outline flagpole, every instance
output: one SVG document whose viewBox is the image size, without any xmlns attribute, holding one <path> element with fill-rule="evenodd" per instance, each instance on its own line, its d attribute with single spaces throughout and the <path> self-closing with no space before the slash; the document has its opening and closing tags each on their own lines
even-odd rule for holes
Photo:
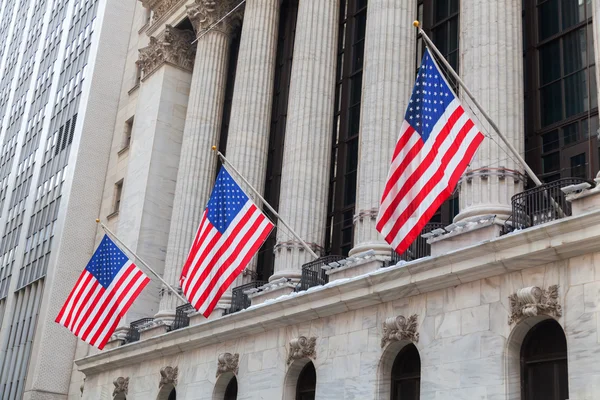
<svg viewBox="0 0 600 400">
<path fill-rule="evenodd" d="M 189 301 L 179 294 L 177 290 L 176 290 L 168 283 L 157 273 L 143 260 L 132 250 L 124 243 L 105 225 L 99 220 L 101 219 L 96 219 L 96 222 L 99 223 L 106 233 L 108 234 L 116 241 L 128 251 L 142 264 L 157 278 L 174 294 L 181 300 L 184 302 L 185 305 Z"/>
<path fill-rule="evenodd" d="M 485 111 L 456 72 L 437 48 L 420 26 L 419 21 L 414 21 L 413 26 L 417 28 L 419 33 L 425 41 L 427 45 L 435 54 L 438 58 L 448 70 L 461 87 L 488 122 L 493 129 L 506 145 L 512 154 L 516 157 L 518 161 L 523 167 L 528 175 L 537 186 L 541 186 L 542 182 L 536 175 L 521 156 L 517 150 L 504 135 L 492 119 Z"/>
<path fill-rule="evenodd" d="M 303 239 L 287 224 L 273 208 L 261 195 L 246 179 L 225 157 L 221 152 L 217 150 L 216 146 L 212 146 L 212 150 L 217 152 L 217 154 L 225 164 L 227 164 L 243 181 L 261 201 L 269 210 L 270 212 L 274 214 L 277 218 L 302 245 L 308 253 L 312 255 L 315 259 L 319 258 Z"/>
</svg>

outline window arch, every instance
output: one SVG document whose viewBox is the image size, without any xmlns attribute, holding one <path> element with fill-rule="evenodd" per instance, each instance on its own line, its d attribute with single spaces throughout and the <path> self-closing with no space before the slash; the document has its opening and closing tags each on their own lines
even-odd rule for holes
<svg viewBox="0 0 600 400">
<path fill-rule="evenodd" d="M 418 400 L 420 397 L 420 387 L 421 365 L 420 357 L 417 348 L 413 343 L 407 345 L 399 352 L 394 361 L 391 376 L 391 387 L 390 396 L 391 400 Z"/>
<path fill-rule="evenodd" d="M 234 375 L 229 382 L 226 388 L 224 396 L 224 400 L 236 400 L 237 398 L 238 385 L 237 384 L 237 379 Z"/>
<path fill-rule="evenodd" d="M 546 399 L 551 400 L 564 400 L 569 398 L 568 387 L 567 342 L 562 328 L 555 320 L 549 319 L 536 324 L 526 335 L 521 346 L 521 392 L 522 400 Z"/>
<path fill-rule="evenodd" d="M 308 362 L 304 367 L 300 373 L 297 383 L 296 388 L 296 400 L 315 400 L 316 378 L 316 371 L 314 366 L 312 362 Z"/>
</svg>

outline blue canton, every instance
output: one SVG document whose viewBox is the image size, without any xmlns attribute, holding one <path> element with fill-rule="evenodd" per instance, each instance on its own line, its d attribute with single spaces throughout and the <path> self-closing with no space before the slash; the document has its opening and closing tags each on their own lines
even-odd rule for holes
<svg viewBox="0 0 600 400">
<path fill-rule="evenodd" d="M 242 190 L 224 167 L 222 167 L 218 175 L 207 206 L 207 218 L 218 231 L 222 234 L 224 233 L 248 200 L 247 196 Z"/>
<path fill-rule="evenodd" d="M 455 96 L 444 79 L 442 74 L 438 69 L 431 57 L 429 50 L 426 50 L 421 64 L 405 116 L 405 120 L 418 132 L 424 142 L 428 139 L 435 125 L 443 114 L 449 104 L 454 100 Z"/>
<path fill-rule="evenodd" d="M 101 285 L 105 288 L 109 286 L 117 274 L 128 261 L 128 257 L 117 247 L 107 235 L 105 235 L 99 245 L 85 269 L 92 274 Z"/>
</svg>

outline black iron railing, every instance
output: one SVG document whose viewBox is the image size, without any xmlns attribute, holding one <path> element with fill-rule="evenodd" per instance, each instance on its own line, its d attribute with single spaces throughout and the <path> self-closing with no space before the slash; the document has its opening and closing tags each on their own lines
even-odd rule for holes
<svg viewBox="0 0 600 400">
<path fill-rule="evenodd" d="M 140 340 L 140 328 L 145 325 L 153 321 L 153 318 L 143 318 L 130 323 L 130 327 L 125 339 L 125 343 L 130 343 L 135 342 Z"/>
<path fill-rule="evenodd" d="M 176 312 L 175 318 L 172 325 L 170 326 L 169 331 L 172 331 L 187 327 L 189 326 L 190 322 L 189 313 L 193 311 L 194 309 L 192 305 L 188 303 L 177 307 Z"/>
<path fill-rule="evenodd" d="M 343 256 L 331 255 L 321 257 L 311 262 L 307 263 L 302 266 L 302 274 L 299 287 L 299 290 L 306 290 L 311 287 L 327 284 L 329 279 L 325 271 L 322 267 L 330 263 L 343 259 Z"/>
<path fill-rule="evenodd" d="M 430 246 L 427 242 L 427 239 L 421 237 L 422 234 L 428 233 L 438 229 L 444 228 L 445 224 L 441 223 L 427 223 L 417 238 L 404 253 L 400 255 L 393 251 L 392 254 L 392 258 L 389 265 L 394 265 L 401 261 L 407 261 L 407 262 L 422 258 L 431 255 L 431 250 Z"/>
<path fill-rule="evenodd" d="M 593 183 L 581 178 L 564 178 L 529 189 L 517 194 L 512 197 L 512 214 L 503 226 L 503 233 L 508 233 L 520 229 L 524 229 L 541 224 L 566 217 L 571 216 L 571 206 L 561 189 L 571 185 L 575 185 L 587 182 L 593 185 Z"/>
<path fill-rule="evenodd" d="M 242 310 L 247 308 L 251 305 L 251 301 L 248 297 L 244 292 L 250 289 L 254 289 L 264 285 L 268 282 L 265 281 L 255 281 L 233 288 L 232 291 L 232 301 L 230 309 L 225 314 L 231 314 Z"/>
</svg>

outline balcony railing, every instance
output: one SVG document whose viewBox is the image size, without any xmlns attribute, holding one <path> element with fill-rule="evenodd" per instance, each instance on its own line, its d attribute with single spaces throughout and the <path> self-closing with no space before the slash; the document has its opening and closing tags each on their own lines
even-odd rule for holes
<svg viewBox="0 0 600 400">
<path fill-rule="evenodd" d="M 230 309 L 225 314 L 231 314 L 242 310 L 247 308 L 251 305 L 251 301 L 248 297 L 244 292 L 250 289 L 254 289 L 264 285 L 268 282 L 265 281 L 255 281 L 233 288 L 232 291 L 232 303 Z"/>
<path fill-rule="evenodd" d="M 125 339 L 125 343 L 130 343 L 135 342 L 140 340 L 140 328 L 149 323 L 153 321 L 153 318 L 144 318 L 130 323 L 130 327 Z"/>
<path fill-rule="evenodd" d="M 431 250 L 430 246 L 427 242 L 427 239 L 421 237 L 421 235 L 427 233 L 431 232 L 435 230 L 444 228 L 445 224 L 441 223 L 427 223 L 417 238 L 404 253 L 400 255 L 395 252 L 396 251 L 392 252 L 392 258 L 389 265 L 395 265 L 400 261 L 404 261 L 408 262 L 428 256 L 431 254 Z"/>
<path fill-rule="evenodd" d="M 176 310 L 176 314 L 173 323 L 169 329 L 169 331 L 172 331 L 184 328 L 189 326 L 190 322 L 189 313 L 193 311 L 194 309 L 192 305 L 188 303 L 177 307 Z"/>
<path fill-rule="evenodd" d="M 581 178 L 564 178 L 529 189 L 517 194 L 512 197 L 512 214 L 506 222 L 503 229 L 503 233 L 507 233 L 517 230 L 524 229 L 566 217 L 571 216 L 571 206 L 561 189 L 571 185 L 575 185 L 587 182 L 593 185 L 593 183 Z"/>
<path fill-rule="evenodd" d="M 302 266 L 302 274 L 299 287 L 299 290 L 306 290 L 311 287 L 327 284 L 329 280 L 328 276 L 322 268 L 325 265 L 343 259 L 344 256 L 330 255 L 328 256 L 321 257 L 311 262 L 307 263 Z"/>
</svg>

